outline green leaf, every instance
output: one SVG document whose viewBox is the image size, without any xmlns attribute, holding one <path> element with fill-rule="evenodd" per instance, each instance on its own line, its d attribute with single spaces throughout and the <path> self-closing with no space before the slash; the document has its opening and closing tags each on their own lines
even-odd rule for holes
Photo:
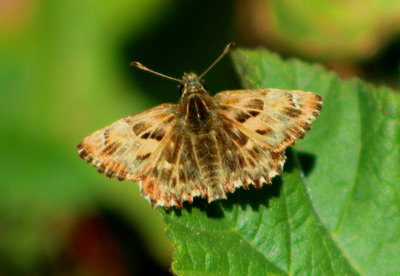
<svg viewBox="0 0 400 276">
<path fill-rule="evenodd" d="M 385 275 L 399 273 L 400 263 L 395 261 L 400 255 L 400 217 L 399 190 L 400 168 L 400 97 L 386 88 L 374 88 L 357 80 L 341 81 L 335 75 L 320 68 L 297 61 L 283 61 L 275 55 L 263 50 L 237 50 L 234 54 L 234 61 L 246 87 L 272 87 L 284 89 L 301 89 L 315 92 L 324 98 L 324 106 L 321 114 L 304 140 L 298 143 L 294 149 L 287 150 L 288 159 L 282 176 L 274 179 L 273 185 L 247 191 L 239 190 L 232 194 L 227 199 L 208 204 L 200 200 L 180 211 L 161 211 L 168 228 L 168 235 L 175 245 L 173 271 L 179 275 L 263 275 L 267 274 L 282 275 L 294 274 L 307 275 Z"/>
</svg>

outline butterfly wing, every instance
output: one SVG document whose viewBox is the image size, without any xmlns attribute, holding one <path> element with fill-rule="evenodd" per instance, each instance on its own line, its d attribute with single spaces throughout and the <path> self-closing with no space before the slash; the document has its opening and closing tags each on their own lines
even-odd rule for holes
<svg viewBox="0 0 400 276">
<path fill-rule="evenodd" d="M 80 157 L 93 165 L 99 172 L 104 173 L 109 177 L 116 177 L 121 180 L 125 179 L 138 180 L 154 165 L 170 137 L 176 123 L 176 105 L 172 104 L 163 104 L 133 115 L 131 115 L 115 122 L 108 126 L 96 131 L 82 141 L 77 147 Z"/>
<path fill-rule="evenodd" d="M 319 114 L 322 104 L 322 98 L 314 93 L 297 90 L 263 89 L 226 91 L 218 93 L 214 98 L 219 106 L 219 112 L 222 125 L 218 132 L 220 143 L 224 149 L 223 166 L 226 182 L 226 191 L 242 185 L 246 188 L 248 184 L 253 184 L 257 187 L 261 187 L 262 182 L 270 183 L 273 176 L 281 173 L 284 162 L 286 158 L 284 152 L 285 148 L 293 144 L 298 139 L 303 138 L 305 132 L 309 130 L 312 123 Z"/>
<path fill-rule="evenodd" d="M 131 115 L 95 132 L 83 140 L 78 146 L 79 155 L 97 168 L 99 172 L 105 172 L 107 176 L 140 181 L 142 194 L 154 205 L 168 207 L 174 206 L 181 207 L 184 201 L 192 202 L 195 196 L 207 197 L 209 201 L 227 197 L 226 193 L 234 191 L 238 187 L 248 188 L 249 183 L 261 188 L 263 182 L 270 183 L 273 176 L 280 173 L 285 160 L 284 149 L 303 136 L 319 113 L 322 101 L 320 97 L 309 92 L 272 89 L 258 89 L 221 92 L 214 97 L 217 107 L 213 116 L 211 129 L 206 133 L 196 134 L 186 129 L 184 121 L 178 115 L 177 106 L 170 104 L 161 105 L 135 115 Z"/>
</svg>

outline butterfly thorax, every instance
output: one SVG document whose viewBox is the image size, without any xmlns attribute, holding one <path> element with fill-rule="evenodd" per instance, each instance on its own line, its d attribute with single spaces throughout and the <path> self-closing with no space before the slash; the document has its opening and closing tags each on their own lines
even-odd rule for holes
<svg viewBox="0 0 400 276">
<path fill-rule="evenodd" d="M 182 79 L 182 86 L 181 90 L 182 94 L 179 108 L 181 117 L 187 130 L 197 133 L 208 133 L 213 127 L 212 123 L 216 120 L 212 119 L 215 114 L 216 104 L 213 98 L 208 93 L 195 73 L 185 73 Z"/>
</svg>

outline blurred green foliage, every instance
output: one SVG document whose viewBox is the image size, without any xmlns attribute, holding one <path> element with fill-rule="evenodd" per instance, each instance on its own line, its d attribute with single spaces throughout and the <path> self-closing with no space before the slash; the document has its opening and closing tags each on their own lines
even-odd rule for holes
<svg viewBox="0 0 400 276">
<path fill-rule="evenodd" d="M 400 24 L 400 3 L 396 0 L 374 0 L 352 1 L 317 0 L 250 0 L 244 6 L 248 6 L 248 18 L 244 18 L 243 21 L 252 22 L 250 30 L 251 35 L 257 36 L 263 41 L 285 52 L 304 56 L 310 58 L 327 62 L 342 62 L 349 63 L 367 59 L 379 51 L 399 32 Z"/>
<path fill-rule="evenodd" d="M 108 1 L 18 1 L 1 4 L 3 9 L 8 3 L 10 12 L 7 26 L 2 24 L 0 43 L 1 139 L 0 166 L 2 170 L 0 210 L 0 258 L 1 266 L 0 271 L 17 268 L 21 270 L 30 269 L 46 260 L 55 260 L 56 252 L 63 249 L 76 219 L 96 213 L 98 204 L 117 211 L 139 229 L 139 233 L 146 241 L 148 248 L 161 263 L 168 264 L 170 247 L 165 238 L 160 218 L 139 195 L 137 185 L 133 183 L 112 181 L 98 174 L 77 157 L 75 146 L 84 136 L 115 119 L 151 106 L 155 102 L 137 86 L 123 78 L 121 68 L 128 67 L 129 59 L 122 66 L 118 49 L 128 33 L 132 37 L 138 36 L 150 24 L 154 24 L 168 1 L 120 1 L 116 4 Z"/>
</svg>

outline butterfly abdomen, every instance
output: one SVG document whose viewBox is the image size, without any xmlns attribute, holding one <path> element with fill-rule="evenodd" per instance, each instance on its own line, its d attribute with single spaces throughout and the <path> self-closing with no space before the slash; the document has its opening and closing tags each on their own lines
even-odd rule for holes
<svg viewBox="0 0 400 276">
<path fill-rule="evenodd" d="M 218 198 L 225 198 L 225 193 L 224 189 L 222 185 L 222 177 L 221 159 L 220 155 L 219 150 L 214 131 L 200 135 L 194 139 L 194 144 L 195 154 L 198 164 L 200 170 L 200 174 L 202 177 L 204 188 L 210 202 Z"/>
</svg>

